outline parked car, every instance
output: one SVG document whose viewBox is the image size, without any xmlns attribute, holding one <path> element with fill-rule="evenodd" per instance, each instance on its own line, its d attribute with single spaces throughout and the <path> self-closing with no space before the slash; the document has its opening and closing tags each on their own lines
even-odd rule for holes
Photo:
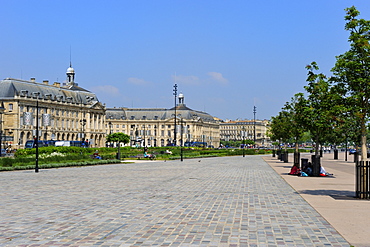
<svg viewBox="0 0 370 247">
<path fill-rule="evenodd" d="M 356 149 L 349 149 L 349 154 L 355 154 L 356 153 Z"/>
</svg>

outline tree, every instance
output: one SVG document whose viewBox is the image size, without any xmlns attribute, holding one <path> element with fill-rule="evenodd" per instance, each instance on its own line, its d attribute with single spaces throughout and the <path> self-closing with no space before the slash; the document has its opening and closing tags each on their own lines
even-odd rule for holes
<svg viewBox="0 0 370 247">
<path fill-rule="evenodd" d="M 304 87 L 308 94 L 304 102 L 302 98 L 301 109 L 301 114 L 299 116 L 299 123 L 303 125 L 312 135 L 313 139 L 316 144 L 315 149 L 315 155 L 318 156 L 319 151 L 319 147 L 322 143 L 326 142 L 328 138 L 333 131 L 333 120 L 337 114 L 337 109 L 335 103 L 339 97 L 337 93 L 330 85 L 329 81 L 325 75 L 321 73 L 315 73 L 315 71 L 319 69 L 315 61 L 306 66 L 308 73 L 307 81 L 308 85 Z"/>
<path fill-rule="evenodd" d="M 284 107 L 283 110 L 287 112 L 287 114 L 289 117 L 289 133 L 290 137 L 294 140 L 295 146 L 295 151 L 297 154 L 299 150 L 298 143 L 299 141 L 302 137 L 304 133 L 305 129 L 300 120 L 305 106 L 306 102 L 302 93 L 297 93 L 291 100 L 291 102 L 287 102 Z"/>
<path fill-rule="evenodd" d="M 107 135 L 106 139 L 108 143 L 109 142 L 114 142 L 118 144 L 117 147 L 118 147 L 117 158 L 118 159 L 120 159 L 120 143 L 122 143 L 126 144 L 130 142 L 130 136 L 126 134 L 118 132 L 119 133 L 114 133 Z"/>
<path fill-rule="evenodd" d="M 341 55 L 336 57 L 336 62 L 332 70 L 334 76 L 332 81 L 346 92 L 347 98 L 347 106 L 350 107 L 351 119 L 358 123 L 359 123 L 361 148 L 361 159 L 366 162 L 367 158 L 367 149 L 366 145 L 367 139 L 367 123 L 369 119 L 370 93 L 370 46 L 369 42 L 370 38 L 370 21 L 362 19 L 358 19 L 360 12 L 353 6 L 346 9 L 345 21 L 346 19 L 345 30 L 350 32 L 349 38 L 350 50 Z"/>
<path fill-rule="evenodd" d="M 292 140 L 295 144 L 294 165 L 299 167 L 299 147 L 298 143 L 304 132 L 304 129 L 302 125 L 299 120 L 301 115 L 302 108 L 304 105 L 304 99 L 303 94 L 296 94 L 291 100 L 291 102 L 287 102 L 282 109 L 278 116 L 272 118 L 270 128 L 271 138 L 274 140 L 281 140 L 285 142 Z"/>
<path fill-rule="evenodd" d="M 280 142 L 288 142 L 291 137 L 289 124 L 290 122 L 290 118 L 287 112 L 285 111 L 280 111 L 278 115 L 274 117 L 272 117 L 269 130 L 269 135 L 271 139 L 272 140 L 276 140 Z"/>
</svg>

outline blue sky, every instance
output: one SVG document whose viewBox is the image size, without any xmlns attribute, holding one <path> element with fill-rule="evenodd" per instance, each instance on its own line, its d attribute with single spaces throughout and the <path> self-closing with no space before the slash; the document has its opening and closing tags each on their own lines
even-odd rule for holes
<svg viewBox="0 0 370 247">
<path fill-rule="evenodd" d="M 39 0 L 9 1 L 1 0 L 2 20 L 0 24 L 2 35 L 0 42 L 0 80 L 8 77 L 24 79 L 35 77 L 38 82 L 44 80 L 64 82 L 71 55 L 72 65 L 76 72 L 76 81 L 83 87 L 97 94 L 100 101 L 110 107 L 170 108 L 174 106 L 173 85 L 178 83 L 178 93 L 183 92 L 187 106 L 193 109 L 203 111 L 222 119 L 253 119 L 253 105 L 257 110 L 256 119 L 267 119 L 278 114 L 282 107 L 295 93 L 303 92 L 307 73 L 305 66 L 315 60 L 323 72 L 329 74 L 337 56 L 348 50 L 348 33 L 344 29 L 345 8 L 355 5 L 361 13 L 361 18 L 370 19 L 370 1 L 314 0 L 272 0 L 258 1 L 236 0 L 222 1 L 212 0 L 124 1 L 99 1 Z"/>
</svg>

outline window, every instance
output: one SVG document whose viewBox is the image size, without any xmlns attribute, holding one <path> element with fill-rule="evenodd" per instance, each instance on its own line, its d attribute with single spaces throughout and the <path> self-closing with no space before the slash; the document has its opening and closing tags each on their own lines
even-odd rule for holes
<svg viewBox="0 0 370 247">
<path fill-rule="evenodd" d="M 13 111 L 13 104 L 11 102 L 9 105 L 9 111 Z"/>
</svg>

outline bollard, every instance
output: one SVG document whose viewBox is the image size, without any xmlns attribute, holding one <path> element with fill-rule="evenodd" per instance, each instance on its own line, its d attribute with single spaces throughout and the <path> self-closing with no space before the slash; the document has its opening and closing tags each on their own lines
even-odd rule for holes
<svg viewBox="0 0 370 247">
<path fill-rule="evenodd" d="M 308 166 L 308 158 L 302 158 L 301 161 L 301 169 L 302 171 L 304 167 Z"/>
<path fill-rule="evenodd" d="M 283 158 L 284 163 L 288 163 L 288 152 L 286 152 L 288 151 L 284 152 L 284 160 Z"/>
<path fill-rule="evenodd" d="M 334 159 L 337 160 L 338 158 L 338 151 L 336 148 L 334 151 Z"/>
<path fill-rule="evenodd" d="M 294 152 L 294 166 L 295 166 L 299 167 L 300 153 L 298 152 Z"/>
<path fill-rule="evenodd" d="M 317 177 L 320 176 L 321 165 L 320 162 L 320 156 L 312 155 L 311 157 L 313 169 L 313 176 Z"/>
</svg>

